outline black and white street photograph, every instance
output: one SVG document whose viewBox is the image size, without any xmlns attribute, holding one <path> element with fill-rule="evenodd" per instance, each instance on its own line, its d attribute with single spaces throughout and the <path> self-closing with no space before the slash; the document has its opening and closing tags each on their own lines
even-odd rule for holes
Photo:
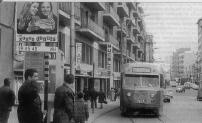
<svg viewBox="0 0 202 123">
<path fill-rule="evenodd" d="M 202 123 L 202 2 L 198 0 L 187 1 L 187 0 L 120 0 L 99 1 L 77 0 L 76 1 L 64 0 L 0 0 L 0 123 Z"/>
</svg>

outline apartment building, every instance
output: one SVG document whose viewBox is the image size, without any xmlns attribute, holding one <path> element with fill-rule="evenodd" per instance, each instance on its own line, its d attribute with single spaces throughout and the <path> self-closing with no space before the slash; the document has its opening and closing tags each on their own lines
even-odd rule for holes
<svg viewBox="0 0 202 123">
<path fill-rule="evenodd" d="M 202 54 L 201 56 L 202 52 L 202 18 L 198 19 L 198 23 L 197 21 L 198 27 L 198 57 L 197 55 L 198 59 L 198 66 L 199 70 L 198 73 L 199 71 L 199 75 L 200 87 L 202 84 L 202 79 L 201 81 L 202 77 L 202 68 L 201 70 L 202 66 Z"/>
<path fill-rule="evenodd" d="M 13 48 L 14 38 L 13 36 L 15 32 L 14 31 L 14 26 L 15 20 L 14 16 L 15 10 L 15 3 L 10 3 L 6 2 L 2 4 L 1 2 L 0 7 L 0 87 L 1 85 L 2 87 L 4 78 L 8 77 L 12 79 L 13 79 L 13 61 L 14 57 Z"/>
<path fill-rule="evenodd" d="M 74 9 L 74 18 L 75 50 L 75 85 L 72 86 L 76 92 L 81 91 L 85 88 L 89 89 L 94 88 L 98 91 L 103 90 L 107 93 L 109 92 L 110 88 L 114 87 L 116 88 L 120 87 L 121 69 L 121 54 L 123 54 L 123 63 L 139 61 L 147 61 L 148 56 L 152 56 L 153 52 L 150 52 L 153 47 L 146 45 L 146 33 L 144 21 L 142 17 L 143 10 L 138 3 L 132 2 L 80 2 L 75 2 L 72 9 L 70 2 L 56 3 L 55 4 L 58 6 L 58 19 L 59 24 L 58 31 L 58 52 L 54 53 L 49 53 L 49 71 L 50 79 L 49 90 L 53 93 L 56 87 L 62 84 L 64 76 L 64 74 L 70 74 L 70 48 L 71 32 L 70 28 L 71 22 L 71 10 Z M 11 21 L 15 18 L 15 3 L 8 3 L 1 3 L 0 10 L 1 16 L 0 21 L 1 25 L 1 44 L 0 42 L 1 50 L 1 79 L 7 76 L 12 76 L 15 80 L 15 89 L 17 90 L 21 84 L 23 79 L 23 72 L 26 66 L 24 60 L 27 61 L 32 59 L 31 54 L 22 52 L 20 53 L 16 51 L 15 40 L 15 32 L 14 28 L 15 22 Z M 12 51 L 8 49 L 15 49 Z M 148 59 L 152 60 L 152 57 Z"/>
<path fill-rule="evenodd" d="M 145 54 L 146 52 L 146 56 L 145 59 L 146 57 L 145 61 L 147 62 L 151 62 L 151 64 L 154 60 L 153 55 L 154 50 L 153 47 L 153 36 L 151 35 L 147 35 L 146 38 L 146 45 L 145 43 L 146 47 L 146 51 Z"/>
<path fill-rule="evenodd" d="M 184 54 L 186 51 L 190 51 L 190 48 L 180 48 L 178 49 L 174 52 L 173 53 L 171 67 L 171 79 L 173 80 L 181 78 L 183 78 L 184 74 L 184 67 L 185 69 L 184 64 L 185 60 L 184 59 Z"/>
</svg>

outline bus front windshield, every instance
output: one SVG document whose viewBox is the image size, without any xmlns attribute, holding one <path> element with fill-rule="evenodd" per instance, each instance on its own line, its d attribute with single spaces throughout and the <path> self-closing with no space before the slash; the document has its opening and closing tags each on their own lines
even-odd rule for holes
<svg viewBox="0 0 202 123">
<path fill-rule="evenodd" d="M 148 87 L 152 88 L 159 87 L 159 76 L 157 75 L 126 75 L 125 78 L 124 87 L 127 89 L 131 89 L 144 87 Z"/>
</svg>

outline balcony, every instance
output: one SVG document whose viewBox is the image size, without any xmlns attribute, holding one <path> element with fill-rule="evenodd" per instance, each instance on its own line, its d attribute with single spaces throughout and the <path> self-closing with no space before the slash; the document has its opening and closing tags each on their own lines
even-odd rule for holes
<svg viewBox="0 0 202 123">
<path fill-rule="evenodd" d="M 140 13 L 138 9 L 137 9 L 133 10 L 132 14 L 133 12 L 133 17 L 138 18 L 140 19 L 141 17 L 140 18 Z"/>
<path fill-rule="evenodd" d="M 63 23 L 65 25 L 70 25 L 70 21 L 71 7 L 71 3 L 69 2 L 60 2 L 59 4 L 58 2 L 59 10 L 59 17 L 60 23 Z M 75 3 L 74 5 L 75 19 L 75 23 L 79 24 L 80 26 L 80 18 L 81 20 L 80 13 L 80 3 Z"/>
<path fill-rule="evenodd" d="M 129 16 L 129 10 L 126 4 L 127 3 L 119 2 L 117 6 L 117 13 L 120 17 L 124 17 Z"/>
<path fill-rule="evenodd" d="M 107 42 L 111 42 L 112 45 L 113 43 L 114 48 L 118 50 L 119 50 L 119 43 L 117 39 L 113 36 L 109 34 L 110 35 L 105 35 L 105 41 Z"/>
<path fill-rule="evenodd" d="M 143 40 L 144 38 L 144 36 L 143 31 L 140 31 L 140 34 L 136 35 L 138 36 L 138 40 Z"/>
<path fill-rule="evenodd" d="M 122 32 L 122 36 L 126 37 L 125 36 L 127 35 L 127 29 L 126 22 L 124 20 L 122 24 L 122 28 L 121 30 L 121 26 L 117 27 L 117 35 L 121 35 L 121 31 Z"/>
<path fill-rule="evenodd" d="M 137 6 L 135 2 L 129 2 L 125 3 L 128 4 L 126 5 L 132 9 L 136 9 L 136 5 Z"/>
<path fill-rule="evenodd" d="M 106 8 L 103 14 L 103 21 L 107 24 L 111 26 L 119 26 L 120 25 L 119 22 L 119 18 L 117 14 L 113 8 L 108 4 L 106 2 L 105 7 Z"/>
<path fill-rule="evenodd" d="M 129 31 L 127 36 L 126 39 L 128 41 L 132 43 L 134 43 L 136 39 L 135 38 L 132 33 L 132 32 Z"/>
<path fill-rule="evenodd" d="M 104 11 L 105 10 L 105 6 L 103 2 L 80 2 L 82 3 L 92 11 Z"/>
<path fill-rule="evenodd" d="M 137 24 L 132 27 L 133 29 L 133 33 L 134 35 L 139 34 L 140 34 L 140 29 L 138 24 L 136 23 Z M 134 19 L 133 21 L 135 21 Z"/>
<path fill-rule="evenodd" d="M 85 18 L 87 19 L 83 19 L 83 21 L 81 23 L 81 27 L 75 30 L 78 32 L 82 34 L 83 35 L 84 35 L 89 38 L 92 39 L 100 41 L 104 41 L 104 30 L 97 24 L 89 18 Z"/>
<path fill-rule="evenodd" d="M 135 49 L 140 49 L 140 43 L 138 42 L 136 42 L 132 44 L 134 50 Z"/>
</svg>

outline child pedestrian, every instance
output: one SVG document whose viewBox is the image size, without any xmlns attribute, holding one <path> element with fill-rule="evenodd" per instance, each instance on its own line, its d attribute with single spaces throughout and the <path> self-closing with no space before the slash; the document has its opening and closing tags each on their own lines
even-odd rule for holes
<svg viewBox="0 0 202 123">
<path fill-rule="evenodd" d="M 82 92 L 79 92 L 77 96 L 77 98 L 74 103 L 74 117 L 75 123 L 85 123 L 85 121 L 87 121 L 89 117 L 88 106 L 89 105 L 85 103 L 83 99 L 83 95 L 84 96 Z"/>
</svg>

